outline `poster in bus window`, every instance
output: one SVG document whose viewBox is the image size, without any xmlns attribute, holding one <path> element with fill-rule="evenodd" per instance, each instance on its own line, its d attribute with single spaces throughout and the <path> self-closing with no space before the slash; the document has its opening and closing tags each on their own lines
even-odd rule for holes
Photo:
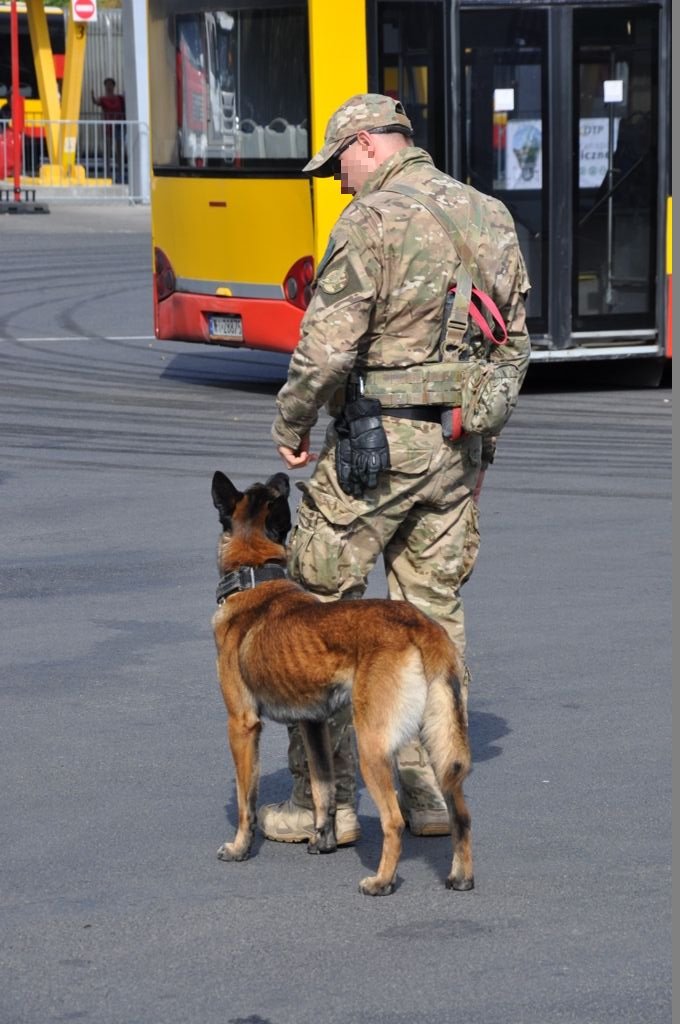
<svg viewBox="0 0 680 1024">
<path fill-rule="evenodd" d="M 608 171 L 609 157 L 609 117 L 593 117 L 591 118 L 581 118 L 579 124 L 579 188 L 584 189 L 598 188 L 602 183 Z M 620 118 L 616 117 L 613 120 L 613 148 L 616 148 Z"/>
<path fill-rule="evenodd" d="M 540 119 L 508 120 L 506 128 L 506 188 L 510 190 L 531 189 L 540 189 L 542 185 L 542 127 Z"/>
</svg>

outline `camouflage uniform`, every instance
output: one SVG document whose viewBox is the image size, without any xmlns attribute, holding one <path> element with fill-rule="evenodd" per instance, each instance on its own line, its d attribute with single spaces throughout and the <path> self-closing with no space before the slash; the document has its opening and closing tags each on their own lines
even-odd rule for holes
<svg viewBox="0 0 680 1024">
<path fill-rule="evenodd" d="M 391 468 L 381 473 L 378 486 L 357 499 L 346 494 L 338 484 L 334 459 L 336 432 L 331 423 L 311 480 L 297 484 L 304 491 L 290 545 L 289 574 L 323 600 L 361 597 L 378 556 L 384 556 L 390 597 L 407 599 L 443 625 L 464 655 L 465 635 L 460 589 L 472 571 L 479 547 L 478 514 L 472 495 L 480 470 L 492 457 L 493 442 L 470 434 L 455 442 L 444 439 L 440 423 L 399 418 L 395 404 L 416 405 L 423 401 L 417 381 L 422 364 L 437 362 L 447 289 L 454 280 L 461 262 L 450 236 L 430 212 L 410 197 L 388 191 L 392 183 L 406 184 L 433 198 L 465 231 L 473 190 L 436 169 L 425 150 L 404 146 L 374 171 L 336 223 L 318 272 L 314 295 L 303 319 L 299 344 L 291 359 L 288 378 L 277 397 L 278 414 L 271 430 L 275 443 L 297 450 L 326 402 L 332 415 L 339 412 L 350 371 L 365 373 L 367 396 L 371 394 L 371 372 L 403 369 L 395 378 L 396 404 L 382 388 L 383 423 L 389 443 Z M 498 200 L 475 193 L 483 211 L 476 253 L 478 286 L 493 297 L 508 327 L 508 343 L 492 352 L 491 359 L 512 362 L 523 379 L 528 363 L 530 346 L 525 324 L 524 300 L 529 284 L 511 216 Z M 311 808 L 301 742 L 293 730 L 290 762 L 295 781 L 293 801 Z M 384 97 L 358 96 L 343 106 L 348 137 L 364 126 L 373 101 L 385 101 Z M 407 784 L 411 763 L 422 773 L 424 764 L 419 746 L 413 744 L 397 761 L 402 785 Z M 345 771 L 339 774 L 339 803 L 355 797 Z M 347 714 L 333 725 L 334 741 L 338 747 L 350 728 Z"/>
</svg>

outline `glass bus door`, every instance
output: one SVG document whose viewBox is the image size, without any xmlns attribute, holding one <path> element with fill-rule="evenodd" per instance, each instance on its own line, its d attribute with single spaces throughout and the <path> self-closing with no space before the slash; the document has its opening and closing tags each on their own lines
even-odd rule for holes
<svg viewBox="0 0 680 1024">
<path fill-rule="evenodd" d="M 574 330 L 582 335 L 605 331 L 609 337 L 619 332 L 640 334 L 640 328 L 655 328 L 657 186 L 658 8 L 575 9 L 573 22 L 575 130 L 578 134 L 579 165 L 575 177 L 573 268 L 572 277 Z"/>
<path fill-rule="evenodd" d="M 470 1 L 459 12 L 460 112 L 453 173 L 481 190 L 498 196 L 513 213 L 532 284 L 528 305 L 529 327 L 535 348 L 640 344 L 656 336 L 658 251 L 656 229 L 659 192 L 658 155 L 658 5 L 615 7 L 594 4 L 490 7 Z"/>
<path fill-rule="evenodd" d="M 545 335 L 548 330 L 548 178 L 546 78 L 547 20 L 546 10 L 533 10 L 519 7 L 489 10 L 463 10 L 460 14 L 460 131 L 457 147 L 457 175 L 481 191 L 499 197 L 513 215 L 532 284 L 527 310 L 531 335 Z"/>
</svg>

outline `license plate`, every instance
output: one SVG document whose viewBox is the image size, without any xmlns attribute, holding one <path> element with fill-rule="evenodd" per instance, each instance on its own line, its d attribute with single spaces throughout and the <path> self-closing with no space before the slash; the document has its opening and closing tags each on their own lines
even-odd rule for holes
<svg viewBox="0 0 680 1024">
<path fill-rule="evenodd" d="M 209 334 L 211 339 L 218 339 L 243 340 L 242 319 L 240 315 L 230 315 L 228 316 L 213 316 L 209 317 Z"/>
</svg>

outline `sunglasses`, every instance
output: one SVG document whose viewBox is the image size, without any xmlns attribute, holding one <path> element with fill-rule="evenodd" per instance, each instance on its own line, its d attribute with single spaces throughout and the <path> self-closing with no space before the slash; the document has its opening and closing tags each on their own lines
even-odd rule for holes
<svg viewBox="0 0 680 1024">
<path fill-rule="evenodd" d="M 401 134 L 408 138 L 413 137 L 415 131 L 406 127 L 398 126 L 388 125 L 367 129 L 372 134 Z M 333 176 L 337 176 L 341 173 L 340 160 L 341 155 L 353 145 L 359 136 L 355 135 L 348 140 L 335 154 L 330 163 L 331 172 Z"/>
<path fill-rule="evenodd" d="M 357 136 L 353 136 L 350 140 L 345 143 L 335 154 L 330 162 L 330 165 L 333 176 L 338 176 L 341 172 L 340 156 L 344 153 L 353 145 L 357 138 Z"/>
</svg>

